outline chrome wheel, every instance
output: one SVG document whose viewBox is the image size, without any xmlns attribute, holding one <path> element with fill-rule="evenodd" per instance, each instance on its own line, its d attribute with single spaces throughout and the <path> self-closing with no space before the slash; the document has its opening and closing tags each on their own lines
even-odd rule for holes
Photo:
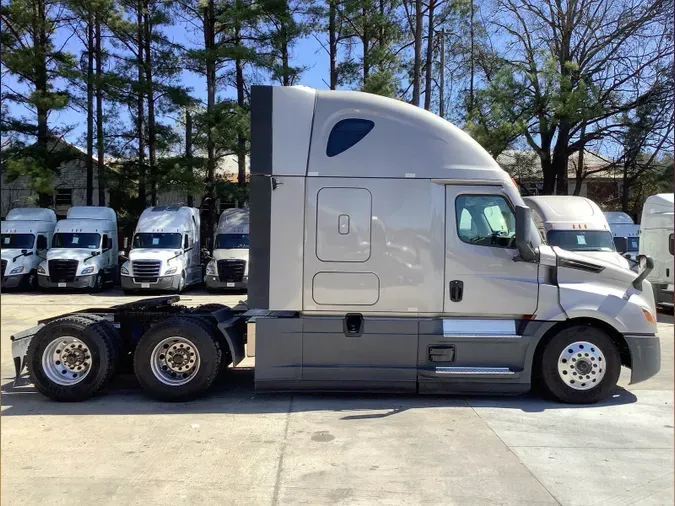
<svg viewBox="0 0 675 506">
<path fill-rule="evenodd" d="M 606 360 L 604 355 L 598 346 L 588 342 L 580 341 L 568 345 L 561 353 L 558 360 L 558 373 L 563 382 L 568 386 L 576 390 L 588 390 L 598 385 L 604 377 L 606 369 Z"/>
<path fill-rule="evenodd" d="M 42 367 L 45 374 L 48 378 L 52 382 L 62 386 L 72 386 L 82 381 L 90 372 L 92 365 L 91 353 L 88 347 L 83 341 L 71 336 L 61 336 L 48 344 L 45 349 L 42 355 Z"/>
<path fill-rule="evenodd" d="M 200 368 L 200 356 L 198 350 L 192 342 L 185 338 L 177 336 L 167 338 L 161 341 L 154 349 L 151 355 L 151 368 L 154 375 L 160 382 L 170 386 L 180 386 L 190 382 Z"/>
</svg>

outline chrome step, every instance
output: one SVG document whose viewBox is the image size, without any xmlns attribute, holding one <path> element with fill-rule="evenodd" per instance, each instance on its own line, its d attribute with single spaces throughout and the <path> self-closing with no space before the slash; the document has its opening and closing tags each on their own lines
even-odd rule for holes
<svg viewBox="0 0 675 506">
<path fill-rule="evenodd" d="M 515 371 L 505 367 L 473 367 L 451 366 L 445 366 L 441 367 L 436 367 L 435 371 L 437 374 L 454 375 L 496 375 L 505 376 L 514 375 Z"/>
</svg>

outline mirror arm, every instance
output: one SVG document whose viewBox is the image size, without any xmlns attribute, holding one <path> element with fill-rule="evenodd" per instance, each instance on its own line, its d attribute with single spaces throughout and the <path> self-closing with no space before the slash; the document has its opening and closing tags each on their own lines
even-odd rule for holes
<svg viewBox="0 0 675 506">
<path fill-rule="evenodd" d="M 638 263 L 640 263 L 641 258 L 645 258 L 645 268 L 637 277 L 632 284 L 635 289 L 642 291 L 643 289 L 643 281 L 654 268 L 654 262 L 651 256 L 645 255 L 638 255 Z"/>
</svg>

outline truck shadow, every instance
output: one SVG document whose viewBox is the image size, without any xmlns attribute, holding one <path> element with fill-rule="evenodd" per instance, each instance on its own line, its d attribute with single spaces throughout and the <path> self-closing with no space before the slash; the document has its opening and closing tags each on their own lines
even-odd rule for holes
<svg viewBox="0 0 675 506">
<path fill-rule="evenodd" d="M 133 375 L 120 375 L 107 391 L 92 399 L 77 403 L 62 403 L 52 401 L 39 394 L 30 383 L 13 387 L 12 382 L 5 378 L 1 389 L 2 395 L 2 416 L 63 415 L 108 415 L 197 414 L 211 413 L 226 414 L 265 414 L 314 411 L 350 412 L 341 419 L 345 421 L 384 418 L 412 409 L 437 408 L 441 407 L 513 409 L 528 413 L 567 409 L 597 409 L 634 403 L 638 400 L 635 395 L 618 386 L 605 401 L 591 405 L 569 405 L 543 399 L 532 393 L 515 396 L 433 396 L 349 393 L 255 393 L 253 385 L 253 370 L 242 369 L 224 373 L 205 397 L 191 402 L 172 403 L 153 401 L 143 395 Z M 364 411 L 355 415 L 353 411 Z"/>
</svg>

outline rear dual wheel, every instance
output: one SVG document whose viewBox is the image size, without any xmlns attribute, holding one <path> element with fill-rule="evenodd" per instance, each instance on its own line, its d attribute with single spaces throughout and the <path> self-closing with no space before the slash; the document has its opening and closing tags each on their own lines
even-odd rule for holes
<svg viewBox="0 0 675 506">
<path fill-rule="evenodd" d="M 151 327 L 142 337 L 136 348 L 134 359 L 134 370 L 139 383 L 146 394 L 158 400 L 169 401 L 186 401 L 201 395 L 211 386 L 219 371 L 222 354 L 216 335 L 210 324 L 198 318 L 188 317 L 176 317 Z"/>
<path fill-rule="evenodd" d="M 104 388 L 115 375 L 121 354 L 121 344 L 116 330 L 110 322 L 97 315 L 78 315 L 65 317 L 51 322 L 44 327 L 32 338 L 27 351 L 27 364 L 30 377 L 37 390 L 46 396 L 57 401 L 81 401 L 94 395 Z"/>
</svg>

